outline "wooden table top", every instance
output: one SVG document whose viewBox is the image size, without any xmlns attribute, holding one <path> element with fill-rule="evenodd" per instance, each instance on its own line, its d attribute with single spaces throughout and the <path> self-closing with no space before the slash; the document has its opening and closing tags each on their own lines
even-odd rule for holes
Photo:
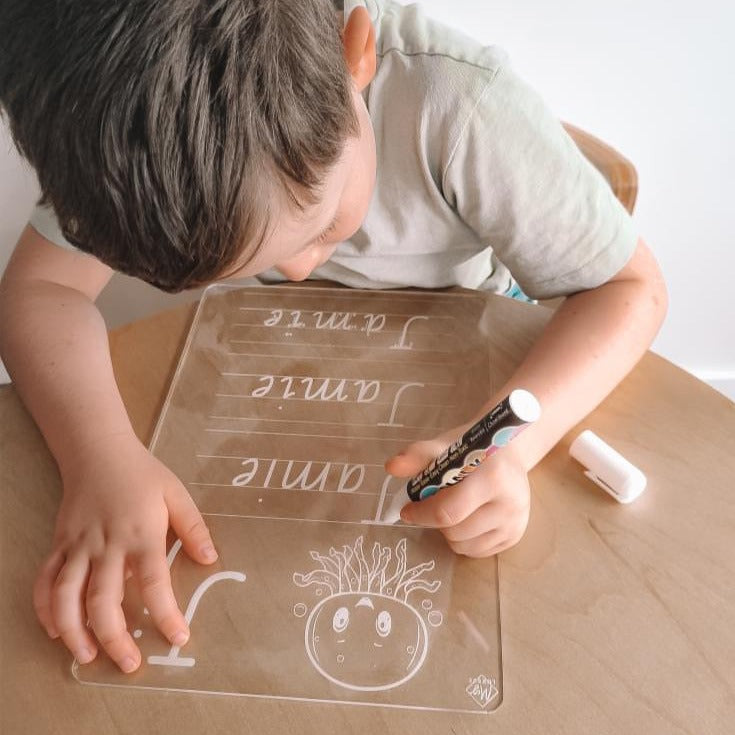
<svg viewBox="0 0 735 735">
<path fill-rule="evenodd" d="M 259 733 L 470 733 L 670 733 L 730 733 L 735 713 L 735 405 L 719 393 L 650 352 L 606 401 L 560 443 L 532 473 L 533 502 L 529 529 L 519 545 L 499 557 L 504 699 L 497 711 L 485 717 L 196 694 L 82 686 L 70 675 L 71 656 L 59 642 L 51 642 L 35 619 L 30 595 L 37 567 L 48 551 L 61 490 L 55 465 L 39 433 L 11 386 L 0 389 L 1 578 L 4 592 L 0 606 L 0 732 L 51 735 L 118 734 Z M 110 345 L 120 389 L 138 435 L 148 441 L 193 312 L 186 306 L 112 331 Z M 569 443 L 585 427 L 595 431 L 646 472 L 649 487 L 633 505 L 621 506 L 591 484 L 568 454 Z M 545 310 L 505 300 L 501 309 L 513 338 L 527 345 L 546 321 Z"/>
</svg>

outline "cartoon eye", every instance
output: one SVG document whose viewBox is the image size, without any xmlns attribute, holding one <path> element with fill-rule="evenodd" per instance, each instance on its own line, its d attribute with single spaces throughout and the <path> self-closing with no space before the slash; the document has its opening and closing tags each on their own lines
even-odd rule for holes
<svg viewBox="0 0 735 735">
<path fill-rule="evenodd" d="M 391 614 L 387 611 L 381 611 L 378 615 L 376 621 L 376 630 L 379 636 L 386 637 L 390 634 L 391 628 Z"/>
<path fill-rule="evenodd" d="M 340 607 L 335 612 L 332 623 L 334 631 L 339 633 L 344 631 L 347 627 L 349 623 L 349 610 L 345 607 Z"/>
</svg>

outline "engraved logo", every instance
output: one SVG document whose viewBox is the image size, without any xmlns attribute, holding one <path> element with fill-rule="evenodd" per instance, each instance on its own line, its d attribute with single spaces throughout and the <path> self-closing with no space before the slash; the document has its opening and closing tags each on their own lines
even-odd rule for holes
<svg viewBox="0 0 735 735">
<path fill-rule="evenodd" d="M 488 706 L 491 701 L 495 698 L 498 692 L 494 678 L 483 675 L 478 676 L 470 679 L 466 691 L 471 698 L 475 701 L 477 705 L 484 709 Z"/>
</svg>

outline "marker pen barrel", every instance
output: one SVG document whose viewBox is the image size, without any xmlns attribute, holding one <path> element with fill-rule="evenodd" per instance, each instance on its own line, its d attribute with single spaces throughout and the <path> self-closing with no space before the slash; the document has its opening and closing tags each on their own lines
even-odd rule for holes
<svg viewBox="0 0 735 735">
<path fill-rule="evenodd" d="M 538 400 L 527 390 L 516 389 L 476 423 L 417 475 L 409 480 L 405 488 L 408 499 L 415 501 L 431 496 L 445 487 L 456 484 L 474 471 L 485 459 L 510 442 L 530 424 L 539 418 L 541 410 Z M 384 518 L 385 523 L 395 523 L 400 517 L 400 509 L 406 502 L 406 498 L 401 491 L 394 498 Z"/>
</svg>

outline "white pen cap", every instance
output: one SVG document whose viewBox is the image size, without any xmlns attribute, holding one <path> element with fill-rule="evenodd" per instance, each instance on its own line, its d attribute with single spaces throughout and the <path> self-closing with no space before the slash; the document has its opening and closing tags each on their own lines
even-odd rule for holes
<svg viewBox="0 0 735 735">
<path fill-rule="evenodd" d="M 620 503 L 629 503 L 638 497 L 645 488 L 647 480 L 642 471 L 635 466 L 590 430 L 584 430 L 572 443 L 569 450 L 570 455 L 586 468 L 585 475 L 608 493 Z"/>
<path fill-rule="evenodd" d="M 536 421 L 540 418 L 541 412 L 541 406 L 535 396 L 528 391 L 523 389 L 515 389 L 509 394 L 508 401 L 511 409 L 518 419 L 524 422 L 531 423 Z"/>
</svg>

